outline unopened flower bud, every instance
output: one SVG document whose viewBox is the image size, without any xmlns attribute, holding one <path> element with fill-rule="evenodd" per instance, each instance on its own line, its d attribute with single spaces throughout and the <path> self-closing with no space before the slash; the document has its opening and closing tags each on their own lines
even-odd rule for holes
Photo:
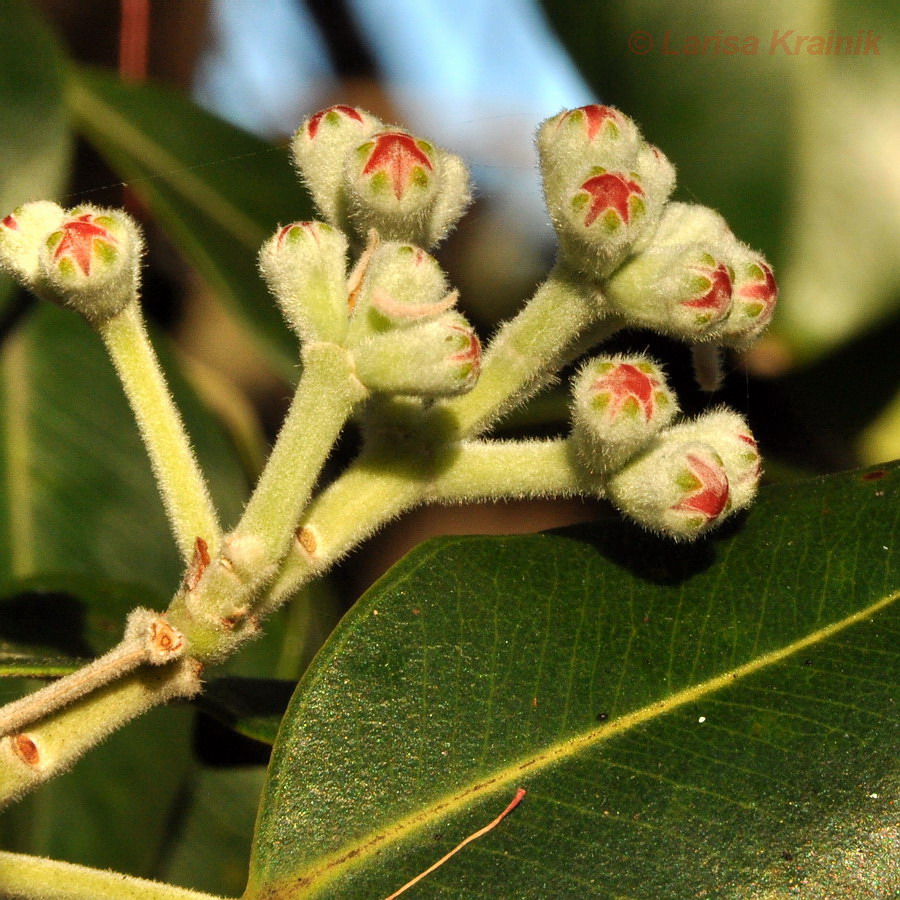
<svg viewBox="0 0 900 900">
<path fill-rule="evenodd" d="M 667 207 L 649 246 L 622 265 L 606 283 L 604 292 L 612 307 L 631 323 L 677 337 L 696 341 L 713 332 L 716 326 L 724 322 L 732 307 L 732 271 L 728 263 L 733 253 L 734 239 L 723 219 L 716 213 L 703 207 L 671 202 Z"/>
<path fill-rule="evenodd" d="M 319 111 L 307 119 L 294 134 L 291 147 L 296 165 L 318 209 L 330 223 L 343 229 L 346 225 L 346 199 L 343 188 L 344 165 L 347 155 L 366 138 L 383 126 L 380 120 L 363 110 L 348 106 L 334 106 Z"/>
<path fill-rule="evenodd" d="M 680 423 L 668 429 L 667 434 L 677 436 L 680 440 L 702 442 L 712 447 L 721 458 L 728 478 L 731 502 L 731 511 L 735 512 L 749 506 L 756 494 L 761 474 L 761 459 L 755 439 L 745 419 L 739 414 L 722 406 L 703 414 L 693 421 Z"/>
<path fill-rule="evenodd" d="M 376 245 L 367 260 L 361 284 L 356 296 L 353 320 L 351 324 L 351 344 L 363 340 L 371 334 L 381 332 L 394 327 L 408 327 L 429 319 L 435 319 L 453 306 L 457 298 L 456 292 L 451 292 L 445 276 L 437 261 L 423 249 L 412 244 L 395 242 L 381 242 Z"/>
<path fill-rule="evenodd" d="M 346 277 L 347 238 L 339 231 L 328 224 L 318 222 L 296 222 L 282 228 L 263 245 L 260 254 L 260 269 L 291 327 L 305 340 L 325 340 L 339 342 L 346 332 L 348 319 Z"/>
<path fill-rule="evenodd" d="M 627 256 L 633 243 L 646 225 L 647 211 L 647 195 L 643 184 L 636 172 L 611 171 L 599 166 L 588 170 L 556 195 L 547 194 L 548 208 L 559 238 L 561 251 L 568 262 L 577 270 L 593 278 L 604 278 Z"/>
<path fill-rule="evenodd" d="M 427 141 L 399 130 L 377 132 L 356 148 L 347 158 L 345 174 L 349 204 L 348 213 L 357 233 L 363 235 L 374 228 L 384 239 L 406 241 L 428 247 L 439 241 L 456 220 L 470 200 L 468 176 L 462 161 Z"/>
<path fill-rule="evenodd" d="M 116 315 L 137 296 L 143 243 L 138 227 L 126 213 L 118 210 L 102 210 L 87 205 L 70 211 L 56 229 L 47 236 L 40 249 L 38 274 L 35 280 L 36 289 L 41 296 L 80 312 L 89 322 L 96 323 Z"/>
<path fill-rule="evenodd" d="M 696 441 L 686 441 L 671 433 L 665 432 L 655 438 L 649 449 L 639 455 L 611 477 L 607 485 L 607 495 L 620 511 L 648 529 L 667 535 L 677 540 L 693 540 L 722 521 L 732 509 L 729 482 L 722 458 L 711 445 Z"/>
<path fill-rule="evenodd" d="M 405 395 L 448 396 L 466 392 L 474 386 L 480 373 L 481 347 L 473 328 L 461 314 L 448 312 L 435 319 L 407 328 L 393 330 L 370 338 L 354 349 L 357 376 L 371 391 Z"/>
<path fill-rule="evenodd" d="M 628 116 L 613 107 L 595 104 L 569 110 L 565 110 L 542 123 L 537 132 L 537 145 L 544 182 L 552 189 L 559 175 L 573 168 L 583 169 L 587 166 L 601 166 L 607 169 L 632 169 L 642 142 L 638 128 Z"/>
<path fill-rule="evenodd" d="M 538 145 L 547 206 L 559 236 L 561 250 L 568 263 L 578 271 L 594 279 L 604 279 L 632 252 L 652 235 L 674 184 L 674 168 L 659 150 L 644 142 L 637 127 L 631 119 L 612 107 L 591 105 L 558 114 L 543 123 L 538 132 Z"/>
<path fill-rule="evenodd" d="M 743 350 L 755 341 L 770 322 L 774 313 L 778 292 L 777 285 L 771 268 L 762 256 L 752 251 L 735 240 L 735 249 L 730 259 L 734 279 L 730 314 L 715 331 L 717 340 L 724 345 Z"/>
<path fill-rule="evenodd" d="M 667 384 L 664 373 L 659 365 L 647 357 L 618 355 L 594 358 L 585 365 L 573 384 L 573 438 L 577 451 L 589 470 L 601 472 L 610 472 L 620 467 L 643 447 L 656 433 L 670 422 L 678 410 L 677 398 Z"/>
<path fill-rule="evenodd" d="M 55 203 L 44 201 L 37 201 L 20 206 L 0 222 L 0 266 L 22 283 L 28 286 L 32 285 L 39 272 L 40 249 L 49 234 L 58 228 L 66 216 L 65 211 Z"/>
</svg>

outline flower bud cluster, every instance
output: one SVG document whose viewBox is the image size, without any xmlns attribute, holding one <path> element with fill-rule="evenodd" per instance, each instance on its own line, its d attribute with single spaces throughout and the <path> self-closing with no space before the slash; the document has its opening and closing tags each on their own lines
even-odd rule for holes
<svg viewBox="0 0 900 900">
<path fill-rule="evenodd" d="M 352 351 L 358 379 L 372 392 L 429 397 L 450 396 L 472 388 L 480 372 L 481 346 L 473 327 L 454 308 L 457 298 L 436 260 L 425 251 L 445 236 L 471 200 L 468 172 L 460 158 L 352 106 L 334 106 L 311 115 L 293 135 L 293 158 L 325 222 L 296 222 L 282 228 L 261 248 L 260 267 L 289 324 L 304 342 L 331 341 Z M 367 242 L 357 263 L 348 274 L 349 238 Z"/>
<path fill-rule="evenodd" d="M 292 138 L 292 151 L 297 167 L 319 211 L 329 223 L 363 240 L 373 228 L 386 240 L 406 241 L 427 248 L 439 242 L 453 226 L 471 200 L 468 171 L 460 158 L 402 129 L 386 125 L 369 113 L 350 106 L 335 106 L 316 113 L 304 122 Z"/>
<path fill-rule="evenodd" d="M 261 248 L 260 267 L 289 324 L 304 342 L 329 341 L 345 346 L 353 353 L 358 379 L 372 392 L 432 397 L 459 394 L 473 387 L 480 371 L 481 346 L 473 327 L 454 309 L 457 299 L 437 261 L 422 248 L 406 242 L 382 241 L 373 230 L 366 249 L 351 274 L 347 274 L 347 240 L 336 228 L 321 222 L 297 222 L 282 228 Z"/>
<path fill-rule="evenodd" d="M 108 210 L 86 205 L 66 211 L 54 203 L 39 201 L 20 206 L 0 222 L 0 266 L 36 294 L 52 302 L 79 311 L 90 323 L 98 323 L 117 315 L 138 293 L 143 242 L 138 227 L 128 215 L 120 210 Z"/>
<path fill-rule="evenodd" d="M 537 135 L 547 205 L 559 238 L 561 256 L 568 266 L 599 286 L 611 309 L 628 323 L 692 342 L 707 342 L 743 349 L 758 337 L 771 320 L 778 292 L 771 268 L 760 255 L 736 239 L 720 215 L 705 207 L 668 201 L 676 180 L 673 166 L 659 150 L 646 142 L 632 120 L 611 106 L 592 105 L 562 112 L 543 123 Z"/>
<path fill-rule="evenodd" d="M 618 355 L 594 358 L 585 365 L 573 384 L 573 443 L 584 467 L 599 480 L 606 495 L 623 513 L 647 528 L 680 540 L 692 540 L 732 514 L 748 506 L 755 495 L 761 473 L 759 452 L 748 425 L 740 415 L 724 408 L 710 411 L 691 421 L 672 423 L 679 409 L 661 367 L 647 357 Z"/>
</svg>

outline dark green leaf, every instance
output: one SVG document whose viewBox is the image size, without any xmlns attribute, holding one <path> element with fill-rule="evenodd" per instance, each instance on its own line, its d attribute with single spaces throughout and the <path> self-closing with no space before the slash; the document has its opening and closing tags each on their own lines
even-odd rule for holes
<svg viewBox="0 0 900 900">
<path fill-rule="evenodd" d="M 0 592 L 0 677 L 56 677 L 66 674 L 109 649 L 120 638 L 125 615 L 137 606 L 163 608 L 167 598 L 139 586 L 119 584 L 104 579 L 82 575 L 42 575 L 12 582 Z"/>
<path fill-rule="evenodd" d="M 16 0 L 0 0 L 0 60 L 0 154 L 0 219 L 24 202 L 39 199 L 53 199 L 62 191 L 69 158 L 71 140 L 68 116 L 63 97 L 61 57 L 53 39 L 34 10 L 34 5 Z M 0 307 L 5 303 L 12 289 L 12 282 L 4 275 L 0 275 Z"/>
<path fill-rule="evenodd" d="M 311 217 L 311 207 L 284 152 L 216 118 L 177 93 L 150 85 L 127 85 L 108 74 L 84 70 L 73 76 L 69 94 L 72 112 L 80 129 L 146 204 L 174 242 L 249 330 L 263 355 L 286 377 L 295 379 L 298 354 L 295 338 L 291 335 L 256 269 L 259 246 L 283 223 Z"/>
<path fill-rule="evenodd" d="M 892 897 L 900 886 L 896 824 L 900 748 L 896 725 L 900 575 L 894 543 L 900 522 L 900 463 L 880 468 L 765 489 L 748 516 L 697 545 L 673 545 L 616 522 L 530 537 L 441 539 L 424 545 L 395 567 L 350 611 L 298 687 L 276 742 L 255 839 L 249 898 L 270 900 L 302 897 L 383 898 L 499 813 L 521 784 L 529 793 L 512 816 L 415 888 L 417 897 L 741 897 L 785 896 L 798 883 L 811 885 L 804 897 Z"/>
</svg>

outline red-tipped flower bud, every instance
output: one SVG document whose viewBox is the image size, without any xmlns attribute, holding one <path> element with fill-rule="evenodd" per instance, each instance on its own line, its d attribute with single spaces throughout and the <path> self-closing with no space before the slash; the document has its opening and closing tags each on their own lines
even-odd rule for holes
<svg viewBox="0 0 900 900">
<path fill-rule="evenodd" d="M 713 447 L 705 443 L 685 440 L 666 431 L 654 439 L 649 449 L 627 464 L 608 481 L 607 494 L 620 511 L 650 530 L 668 535 L 676 540 L 693 540 L 719 523 L 731 512 L 732 504 L 729 482 L 723 460 Z"/>
<path fill-rule="evenodd" d="M 346 229 L 346 199 L 343 186 L 344 167 L 347 155 L 365 139 L 383 126 L 380 120 L 363 110 L 348 106 L 334 106 L 319 111 L 304 121 L 293 137 L 291 147 L 296 165 L 318 209 L 330 223 Z"/>
<path fill-rule="evenodd" d="M 703 207 L 678 203 L 669 203 L 649 246 L 620 267 L 605 285 L 604 292 L 612 307 L 631 323 L 677 337 L 696 341 L 717 333 L 716 326 L 724 322 L 732 307 L 732 271 L 728 263 L 733 255 L 734 239 L 724 221 L 717 213 Z"/>
<path fill-rule="evenodd" d="M 448 396 L 466 392 L 474 386 L 480 373 L 481 347 L 473 328 L 461 314 L 448 312 L 433 320 L 371 337 L 354 349 L 357 376 L 371 391 L 405 395 Z"/>
<path fill-rule="evenodd" d="M 574 269 L 594 279 L 604 279 L 638 246 L 652 235 L 674 183 L 674 169 L 660 151 L 644 142 L 636 126 L 627 116 L 610 107 L 592 105 L 561 113 L 542 124 L 537 134 L 547 206 L 559 236 L 562 254 Z"/>
<path fill-rule="evenodd" d="M 662 368 L 646 356 L 617 356 L 594 358 L 584 366 L 573 385 L 573 439 L 579 455 L 589 470 L 602 473 L 614 471 L 640 450 L 654 435 L 671 421 L 678 409 L 677 399 L 667 384 Z"/>
<path fill-rule="evenodd" d="M 470 200 L 468 173 L 459 158 L 401 130 L 392 130 L 375 133 L 347 157 L 345 181 L 349 204 L 348 213 L 356 231 L 362 236 L 374 228 L 384 239 L 404 241 L 428 247 L 440 240 L 454 223 Z"/>
<path fill-rule="evenodd" d="M 297 222 L 281 228 L 260 250 L 260 268 L 288 323 L 304 341 L 323 340 L 340 342 L 346 333 L 348 320 L 346 275 L 347 239 L 341 232 L 327 224 L 319 222 Z"/>
<path fill-rule="evenodd" d="M 734 276 L 731 311 L 721 326 L 715 329 L 716 338 L 723 344 L 738 349 L 744 349 L 754 342 L 767 327 L 773 316 L 778 295 L 778 288 L 771 268 L 761 255 L 735 240 L 735 248 L 729 260 Z"/>
<path fill-rule="evenodd" d="M 552 179 L 556 173 L 572 166 L 598 165 L 607 168 L 625 167 L 631 168 L 642 143 L 640 133 L 634 121 L 614 107 L 593 104 L 570 110 L 565 110 L 542 123 L 537 133 L 537 146 L 545 179 Z"/>
<path fill-rule="evenodd" d="M 756 494 L 761 474 L 761 459 L 755 439 L 745 419 L 735 411 L 722 407 L 703 414 L 694 421 L 681 423 L 668 429 L 666 433 L 684 441 L 697 441 L 711 446 L 721 458 L 728 477 L 732 512 L 736 512 L 749 506 Z"/>
<path fill-rule="evenodd" d="M 118 210 L 104 210 L 89 206 L 83 206 L 70 211 L 55 230 L 48 235 L 40 248 L 38 273 L 34 284 L 41 296 L 78 311 L 90 322 L 99 322 L 117 314 L 137 296 L 143 243 L 138 227 L 128 215 Z"/>
</svg>

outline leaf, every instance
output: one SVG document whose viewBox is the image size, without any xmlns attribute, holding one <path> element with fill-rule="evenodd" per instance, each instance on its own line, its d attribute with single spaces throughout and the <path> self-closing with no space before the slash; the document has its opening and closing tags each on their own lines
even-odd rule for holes
<svg viewBox="0 0 900 900">
<path fill-rule="evenodd" d="M 200 769 L 193 776 L 190 793 L 190 804 L 178 833 L 170 835 L 171 857 L 157 876 L 181 886 L 226 896 L 239 896 L 246 881 L 251 835 L 264 775 L 264 767 L 255 766 L 246 768 Z"/>
<path fill-rule="evenodd" d="M 78 128 L 146 204 L 173 241 L 250 332 L 263 356 L 285 377 L 295 380 L 298 355 L 296 343 L 257 271 L 257 254 L 262 243 L 283 223 L 312 217 L 310 204 L 288 162 L 287 154 L 211 115 L 177 93 L 152 85 L 125 84 L 109 74 L 83 69 L 73 74 L 69 88 L 69 103 Z"/>
<path fill-rule="evenodd" d="M 26 201 L 53 198 L 62 190 L 70 156 L 71 140 L 68 116 L 63 97 L 62 60 L 54 39 L 34 10 L 34 5 L 15 0 L 0 0 L 0 57 L 3 61 L 0 73 L 0 219 Z M 0 275 L 0 307 L 6 302 L 12 290 L 12 282 L 6 275 Z"/>
<path fill-rule="evenodd" d="M 0 592 L 0 677 L 58 677 L 69 673 L 112 647 L 120 637 L 125 616 L 137 606 L 164 607 L 167 597 L 136 585 L 119 584 L 99 577 L 64 575 L 43 575 L 13 582 Z"/>
<path fill-rule="evenodd" d="M 766 488 L 749 515 L 697 545 L 673 545 L 614 521 L 535 536 L 446 538 L 421 546 L 397 565 L 349 612 L 299 685 L 276 741 L 255 835 L 248 900 L 326 897 L 382 899 L 500 812 L 521 785 L 529 791 L 524 801 L 503 823 L 416 886 L 416 897 L 774 897 L 804 879 L 811 897 L 884 897 L 900 884 L 895 808 L 900 780 L 895 710 L 900 582 L 894 539 L 900 526 L 900 463 L 878 469 Z"/>
</svg>

